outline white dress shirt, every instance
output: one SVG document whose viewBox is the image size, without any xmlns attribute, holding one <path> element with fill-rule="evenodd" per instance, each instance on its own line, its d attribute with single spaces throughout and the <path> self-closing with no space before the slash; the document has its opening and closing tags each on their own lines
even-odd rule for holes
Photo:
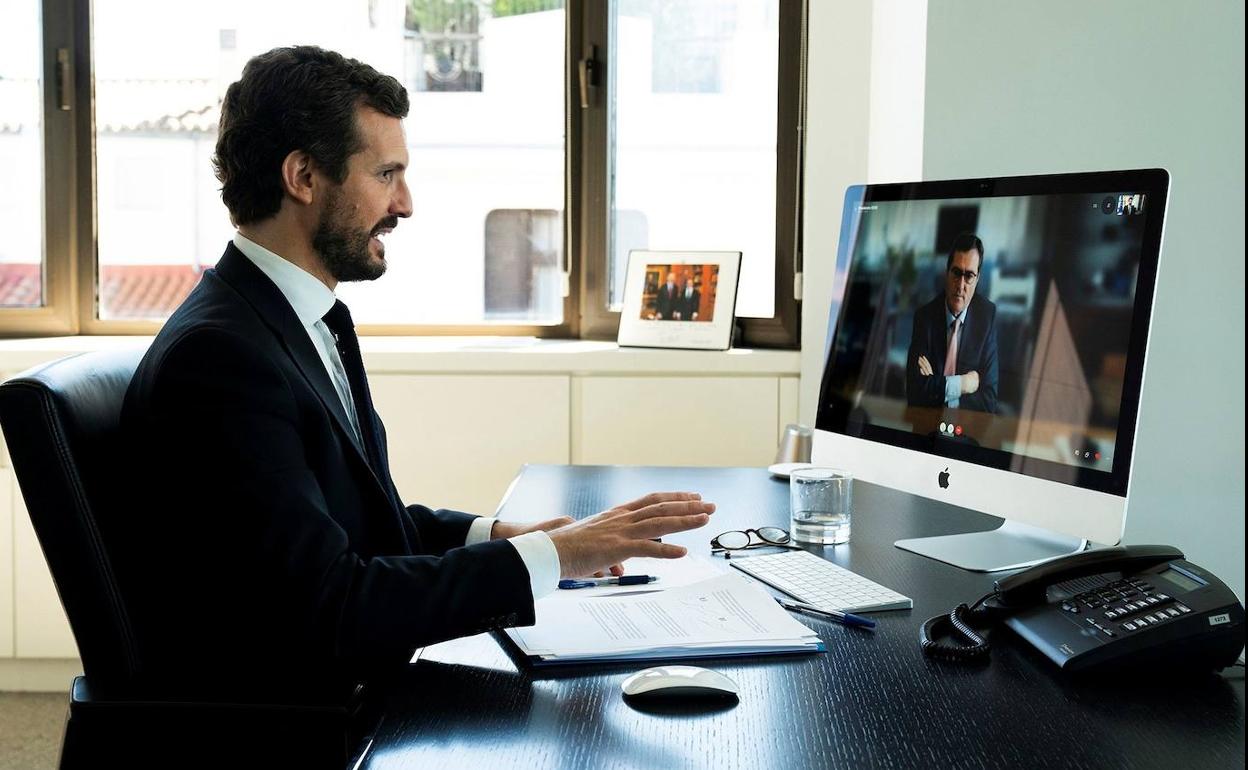
<svg viewBox="0 0 1248 770">
<path fill-rule="evenodd" d="M 233 239 L 234 246 L 271 280 L 287 300 L 307 332 L 333 384 L 358 439 L 363 443 L 348 379 L 336 346 L 333 334 L 322 319 L 336 301 L 334 293 L 318 278 L 237 232 Z M 529 574 L 534 600 L 555 590 L 560 576 L 560 565 L 557 551 L 547 533 L 538 531 L 517 536 L 508 539 L 521 558 Z M 490 540 L 495 518 L 479 517 L 471 523 L 464 545 Z"/>
</svg>

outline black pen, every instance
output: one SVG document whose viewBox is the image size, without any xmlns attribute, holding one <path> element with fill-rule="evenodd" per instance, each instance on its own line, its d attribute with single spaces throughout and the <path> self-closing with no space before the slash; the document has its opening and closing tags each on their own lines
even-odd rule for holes
<svg viewBox="0 0 1248 770">
<path fill-rule="evenodd" d="M 876 625 L 876 621 L 861 616 L 836 610 L 821 609 L 804 603 L 786 600 L 779 597 L 773 597 L 781 606 L 792 611 L 802 612 L 830 619 L 845 625 L 873 629 Z"/>
</svg>

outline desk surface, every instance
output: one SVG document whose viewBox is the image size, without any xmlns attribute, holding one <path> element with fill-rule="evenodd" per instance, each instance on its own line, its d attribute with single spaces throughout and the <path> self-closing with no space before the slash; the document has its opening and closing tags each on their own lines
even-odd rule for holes
<svg viewBox="0 0 1248 770">
<path fill-rule="evenodd" d="M 1244 767 L 1245 758 L 1243 671 L 1178 683 L 1145 674 L 1117 683 L 1073 680 L 1004 629 L 994 632 L 991 664 L 966 666 L 927 660 L 918 649 L 918 628 L 925 619 L 987 592 L 994 577 L 963 571 L 893 547 L 895 539 L 993 528 L 994 519 L 860 482 L 856 486 L 852 542 L 841 546 L 812 547 L 813 552 L 913 598 L 914 609 L 871 614 L 880 623 L 873 634 L 802 616 L 827 644 L 826 655 L 697 661 L 735 678 L 741 689 L 740 702 L 714 710 L 678 705 L 639 710 L 622 701 L 618 684 L 639 665 L 532 670 L 519 665 L 487 634 L 428 649 L 386 699 L 384 716 L 359 767 L 582 768 L 715 767 L 783 768 L 839 766 L 1112 767 Z M 541 519 L 563 512 L 582 517 L 653 490 L 696 490 L 719 506 L 710 526 L 667 539 L 707 553 L 709 538 L 727 529 L 787 524 L 787 482 L 771 479 L 763 469 L 528 466 L 522 471 L 499 512 L 507 520 Z"/>
</svg>

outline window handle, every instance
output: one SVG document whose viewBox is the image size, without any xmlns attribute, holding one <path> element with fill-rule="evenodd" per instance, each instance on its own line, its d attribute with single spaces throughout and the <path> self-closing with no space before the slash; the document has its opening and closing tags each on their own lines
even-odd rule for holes
<svg viewBox="0 0 1248 770">
<path fill-rule="evenodd" d="M 590 45 L 587 55 L 579 61 L 579 83 L 581 108 L 586 110 L 590 108 L 591 89 L 597 89 L 599 85 L 599 64 L 596 57 L 597 51 L 597 45 Z"/>
<path fill-rule="evenodd" d="M 56 53 L 56 74 L 57 98 L 58 106 L 61 111 L 70 111 L 72 107 L 72 95 L 70 57 L 68 48 L 57 48 Z"/>
</svg>

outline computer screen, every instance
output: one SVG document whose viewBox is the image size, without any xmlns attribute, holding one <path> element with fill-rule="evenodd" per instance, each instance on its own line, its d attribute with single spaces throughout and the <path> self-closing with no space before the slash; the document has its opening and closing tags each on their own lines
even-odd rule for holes
<svg viewBox="0 0 1248 770">
<path fill-rule="evenodd" d="M 1126 494 L 1168 180 L 1164 170 L 1146 170 L 852 187 L 847 193 L 838 259 L 839 303 L 830 317 L 816 427 L 822 431 L 1114 495 Z"/>
</svg>

